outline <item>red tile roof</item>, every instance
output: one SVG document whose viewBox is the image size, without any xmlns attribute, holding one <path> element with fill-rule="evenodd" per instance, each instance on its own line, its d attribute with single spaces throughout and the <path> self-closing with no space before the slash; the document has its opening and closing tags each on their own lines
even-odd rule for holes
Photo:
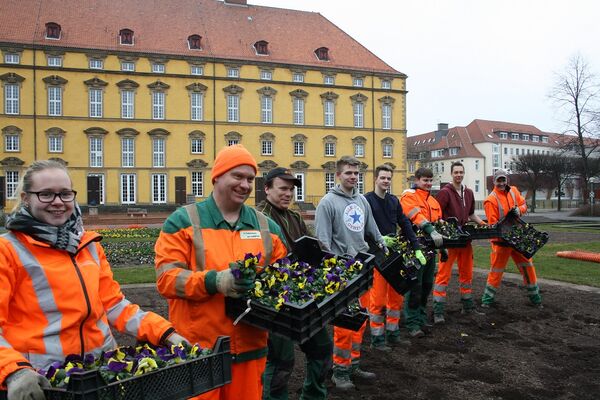
<svg viewBox="0 0 600 400">
<path fill-rule="evenodd" d="M 402 74 L 383 61 L 319 13 L 250 5 L 246 6 L 231 5 L 215 0 L 1 0 L 0 5 L 0 43 L 41 44 L 51 46 L 176 55 L 193 56 L 290 64 L 318 67 L 349 69 L 375 73 Z M 45 40 L 45 25 L 48 21 L 58 23 L 62 29 L 61 40 Z M 134 46 L 120 45 L 118 33 L 123 28 L 134 30 Z M 195 33 L 202 37 L 202 50 L 188 50 L 187 37 Z M 257 55 L 253 47 L 254 43 L 261 40 L 268 41 L 269 56 Z M 313 51 L 320 47 L 328 47 L 330 61 L 319 61 Z"/>
</svg>

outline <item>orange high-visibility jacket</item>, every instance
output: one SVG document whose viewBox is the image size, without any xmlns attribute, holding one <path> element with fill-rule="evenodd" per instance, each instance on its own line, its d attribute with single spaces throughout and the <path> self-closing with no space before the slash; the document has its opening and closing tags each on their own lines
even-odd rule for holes
<svg viewBox="0 0 600 400">
<path fill-rule="evenodd" d="M 501 191 L 495 188 L 485 200 L 484 203 L 484 209 L 488 223 L 489 224 L 495 224 L 500 220 L 514 207 L 518 207 L 522 215 L 526 213 L 527 209 L 526 202 L 516 187 L 511 186 L 509 192 L 505 191 Z M 491 242 L 500 242 L 501 240 L 491 240 Z"/>
<path fill-rule="evenodd" d="M 417 189 L 408 189 L 403 192 L 400 199 L 402 207 L 406 216 L 411 220 L 411 222 L 421 228 L 427 224 L 435 222 L 441 218 L 442 214 L 441 206 L 435 198 L 431 195 L 429 191 L 416 188 Z"/>
<path fill-rule="evenodd" d="M 269 218 L 267 228 L 261 228 L 257 215 L 253 209 L 244 205 L 241 210 L 239 219 L 233 228 L 225 221 L 212 196 L 205 201 L 195 204 L 196 210 L 183 207 L 171 214 L 165 222 L 155 246 L 155 261 L 158 291 L 168 300 L 170 319 L 183 336 L 206 347 L 211 347 L 218 336 L 226 335 L 231 337 L 231 352 L 236 362 L 240 362 L 265 357 L 267 350 L 267 332 L 250 326 L 241 322 L 234 326 L 233 320 L 225 314 L 225 297 L 216 291 L 215 282 L 216 272 L 229 268 L 229 263 L 244 259 L 245 253 L 262 254 L 261 266 L 287 256 L 287 250 L 280 228 Z M 266 234 L 271 236 L 272 250 L 270 260 L 266 260 L 262 237 Z M 199 216 L 198 228 L 196 232 L 191 219 Z M 204 248 L 200 259 L 195 250 L 199 248 Z M 203 264 L 204 268 L 197 266 Z"/>
<path fill-rule="evenodd" d="M 0 236 L 0 384 L 11 373 L 18 369 L 30 366 L 45 369 L 54 361 L 63 361 L 67 355 L 92 353 L 96 356 L 117 346 L 111 331 L 111 326 L 122 332 L 130 334 L 141 340 L 158 344 L 174 330 L 168 321 L 154 313 L 141 311 L 139 307 L 125 299 L 119 285 L 114 279 L 103 249 L 98 241 L 102 238 L 96 232 L 85 232 L 75 255 L 53 248 L 21 232 L 10 232 Z"/>
</svg>

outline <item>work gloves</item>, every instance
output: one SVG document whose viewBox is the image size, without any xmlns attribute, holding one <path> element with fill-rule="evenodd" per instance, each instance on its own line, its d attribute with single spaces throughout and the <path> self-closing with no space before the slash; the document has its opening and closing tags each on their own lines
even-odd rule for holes
<svg viewBox="0 0 600 400">
<path fill-rule="evenodd" d="M 169 335 L 165 341 L 167 345 L 171 346 L 173 345 L 177 346 L 181 344 L 187 347 L 191 347 L 190 343 L 187 339 L 175 332 L 173 332 L 173 333 Z"/>
<path fill-rule="evenodd" d="M 439 254 L 440 252 L 440 260 L 441 262 L 445 262 L 447 261 L 449 256 L 448 251 L 446 248 L 441 248 Z"/>
<path fill-rule="evenodd" d="M 7 400 L 45 400 L 45 396 L 43 390 L 45 388 L 50 388 L 50 384 L 46 378 L 29 368 L 23 368 L 12 373 L 4 380 L 7 387 Z"/>
<path fill-rule="evenodd" d="M 422 251 L 423 250 L 418 249 L 416 250 L 415 251 L 415 258 L 418 260 L 421 265 L 425 265 L 427 262 L 427 260 L 424 255 Z"/>
<path fill-rule="evenodd" d="M 507 216 L 521 217 L 521 212 L 519 207 L 512 207 L 507 214 Z"/>
<path fill-rule="evenodd" d="M 429 233 L 429 234 L 434 243 L 435 247 L 438 248 L 442 247 L 443 243 L 443 239 L 444 237 L 434 229 Z"/>
<path fill-rule="evenodd" d="M 239 298 L 243 297 L 247 292 L 254 288 L 254 278 L 246 277 L 235 278 L 232 272 L 231 266 L 237 264 L 231 263 L 230 268 L 217 272 L 216 281 L 216 287 L 218 292 L 222 293 L 225 297 Z"/>
</svg>

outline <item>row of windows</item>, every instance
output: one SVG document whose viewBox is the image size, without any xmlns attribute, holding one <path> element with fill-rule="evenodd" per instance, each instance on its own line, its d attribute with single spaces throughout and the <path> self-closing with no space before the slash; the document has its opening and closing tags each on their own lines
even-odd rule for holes
<svg viewBox="0 0 600 400">
<path fill-rule="evenodd" d="M 12 115 L 20 115 L 20 85 L 12 84 L 4 84 L 4 113 Z M 63 116 L 63 86 L 47 86 L 47 110 L 49 116 Z M 88 109 L 90 118 L 104 118 L 104 90 L 100 88 L 88 88 Z M 120 117 L 126 119 L 135 119 L 135 97 L 136 91 L 132 89 L 122 89 L 120 93 Z M 151 92 L 151 119 L 162 120 L 166 119 L 166 92 L 156 90 Z M 190 91 L 190 121 L 204 121 L 204 93 Z M 236 94 L 228 94 L 226 100 L 227 122 L 240 122 L 240 96 Z M 273 106 L 274 98 L 269 95 L 262 95 L 260 101 L 260 122 L 266 124 L 273 124 Z M 305 125 L 305 98 L 299 97 L 293 97 L 293 125 Z M 325 127 L 332 127 L 336 126 L 335 114 L 336 110 L 335 100 L 324 100 L 323 105 L 323 122 Z M 358 128 L 365 128 L 364 118 L 365 104 L 361 102 L 356 102 L 352 105 L 353 119 L 353 127 Z M 392 105 L 388 103 L 381 103 L 382 118 L 381 123 L 382 129 L 392 129 Z"/>
<path fill-rule="evenodd" d="M 63 66 L 63 56 L 49 54 L 46 58 L 47 66 L 59 68 Z M 20 64 L 20 53 L 4 52 L 4 63 L 9 64 Z M 89 69 L 100 70 L 104 70 L 104 60 L 99 58 L 89 58 L 88 63 Z M 121 60 L 120 65 L 121 71 L 128 72 L 133 72 L 137 69 L 135 61 Z M 151 62 L 151 73 L 162 74 L 166 73 L 166 64 L 162 62 Z M 260 69 L 259 76 L 260 80 L 272 81 L 273 77 L 273 72 L 269 69 Z M 190 75 L 200 76 L 204 75 L 204 69 L 203 65 L 190 65 Z M 227 67 L 226 75 L 230 78 L 240 78 L 240 71 L 239 67 Z M 298 83 L 304 83 L 304 72 L 294 71 L 292 75 L 292 81 Z M 325 74 L 323 77 L 323 84 L 328 85 L 335 85 L 335 75 Z M 364 77 L 357 76 L 352 78 L 352 86 L 357 87 L 364 87 Z M 380 83 L 382 89 L 391 89 L 391 80 L 381 78 Z"/>
<path fill-rule="evenodd" d="M 533 149 L 528 149 L 522 148 L 522 149 L 510 147 L 504 147 L 504 155 L 515 155 L 538 154 L 544 154 L 549 155 L 551 151 L 547 150 Z"/>
<path fill-rule="evenodd" d="M 511 133 L 510 134 L 510 139 L 512 140 L 516 140 L 529 141 L 530 139 L 530 135 L 528 134 L 513 133 L 515 132 Z M 548 137 L 546 136 L 535 135 L 531 135 L 531 141 L 533 142 L 537 142 L 548 143 Z M 499 135 L 500 139 L 507 140 L 509 135 L 508 132 L 499 132 Z"/>
</svg>

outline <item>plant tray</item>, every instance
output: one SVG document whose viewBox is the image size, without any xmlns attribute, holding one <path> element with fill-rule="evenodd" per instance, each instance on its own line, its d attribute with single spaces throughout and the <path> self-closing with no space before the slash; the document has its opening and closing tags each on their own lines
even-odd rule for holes
<svg viewBox="0 0 600 400">
<path fill-rule="evenodd" d="M 502 241 L 507 244 L 528 259 L 533 257 L 535 253 L 545 245 L 549 241 L 549 236 L 547 232 L 542 232 L 535 229 L 532 225 L 525 222 L 518 217 L 511 216 L 507 216 L 497 224 L 500 230 Z M 514 226 L 521 226 L 527 237 L 513 236 L 511 233 Z"/>
<path fill-rule="evenodd" d="M 384 259 L 382 263 L 375 264 L 375 267 L 389 284 L 397 293 L 402 295 L 409 291 L 416 282 L 417 284 L 417 273 L 418 269 L 413 265 L 406 265 L 403 255 L 397 252 L 391 251 L 389 256 Z M 417 263 L 416 265 L 421 265 Z"/>
<path fill-rule="evenodd" d="M 80 373 L 72 373 L 67 388 L 53 388 L 44 390 L 47 400 L 182 400 L 214 389 L 231 382 L 231 368 L 230 337 L 222 336 L 216 340 L 212 354 L 185 362 L 163 368 L 138 376 L 107 384 L 101 376 L 98 370 L 87 371 Z M 0 391 L 0 400 L 6 400 L 6 391 Z"/>
<path fill-rule="evenodd" d="M 464 232 L 469 234 L 471 240 L 489 239 L 502 237 L 501 236 L 500 228 L 496 225 L 485 227 L 481 227 L 469 224 L 465 224 L 462 228 Z"/>
<path fill-rule="evenodd" d="M 342 328 L 348 329 L 354 331 L 358 331 L 365 322 L 369 317 L 368 312 L 361 310 L 355 311 L 348 311 L 343 313 L 338 316 L 332 321 L 332 325 Z"/>
<path fill-rule="evenodd" d="M 288 338 L 301 344 L 309 339 L 327 324 L 332 322 L 339 315 L 348 311 L 348 306 L 355 302 L 372 284 L 372 263 L 373 255 L 366 253 L 358 253 L 355 258 L 361 260 L 364 266 L 360 273 L 347 283 L 347 287 L 341 291 L 325 298 L 318 302 L 311 300 L 301 305 L 293 303 L 284 303 L 278 311 L 271 307 L 252 300 L 237 299 L 226 297 L 225 302 L 226 314 L 235 321 L 250 307 L 250 311 L 243 316 L 240 321 L 253 326 Z M 319 265 L 320 261 L 327 253 L 322 252 L 316 239 L 305 236 L 297 240 L 293 245 L 293 253 L 297 259 L 313 265 Z"/>
</svg>

